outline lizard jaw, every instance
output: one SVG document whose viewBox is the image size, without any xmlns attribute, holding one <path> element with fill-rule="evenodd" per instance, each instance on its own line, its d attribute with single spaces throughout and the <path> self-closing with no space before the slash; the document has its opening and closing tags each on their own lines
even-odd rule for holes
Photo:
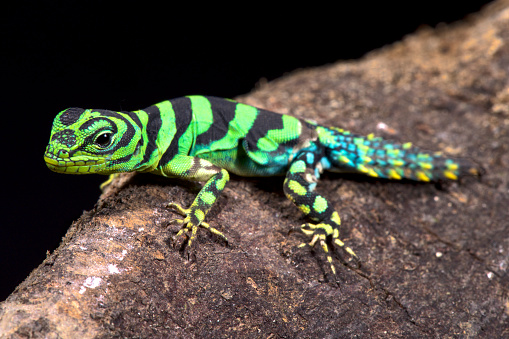
<svg viewBox="0 0 509 339">
<path fill-rule="evenodd" d="M 51 153 L 47 153 L 44 155 L 44 159 L 48 168 L 53 171 L 60 173 L 77 174 L 81 174 L 96 173 L 103 169 L 106 159 L 102 158 L 83 160 L 71 160 L 67 158 L 60 158 L 54 157 Z"/>
</svg>

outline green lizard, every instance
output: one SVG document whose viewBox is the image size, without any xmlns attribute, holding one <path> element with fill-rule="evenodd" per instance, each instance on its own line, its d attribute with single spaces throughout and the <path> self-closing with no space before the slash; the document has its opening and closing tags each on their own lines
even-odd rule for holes
<svg viewBox="0 0 509 339">
<path fill-rule="evenodd" d="M 176 221 L 183 226 L 177 235 L 188 234 L 188 247 L 195 238 L 198 226 L 226 239 L 224 235 L 204 221 L 208 212 L 217 200 L 229 179 L 229 172 L 239 175 L 263 177 L 285 175 L 283 189 L 286 196 L 312 221 L 302 225 L 301 230 L 312 239 L 300 246 L 320 244 L 334 274 L 335 270 L 329 248 L 333 243 L 343 248 L 355 258 L 355 254 L 339 237 L 340 217 L 328 201 L 314 190 L 322 171 L 348 172 L 356 171 L 373 177 L 425 181 L 446 179 L 455 180 L 467 174 L 479 175 L 479 169 L 468 161 L 448 158 L 438 153 L 424 152 L 408 143 L 398 144 L 370 135 L 363 137 L 335 127 L 329 128 L 307 121 L 257 108 L 227 99 L 199 96 L 188 96 L 158 103 L 145 109 L 131 112 L 120 112 L 98 109 L 69 108 L 59 113 L 54 120 L 49 143 L 44 156 L 47 166 L 53 171 L 72 174 L 112 174 L 135 171 L 155 173 L 162 176 L 206 182 L 188 209 L 174 203 L 168 205 L 185 217 Z"/>
</svg>

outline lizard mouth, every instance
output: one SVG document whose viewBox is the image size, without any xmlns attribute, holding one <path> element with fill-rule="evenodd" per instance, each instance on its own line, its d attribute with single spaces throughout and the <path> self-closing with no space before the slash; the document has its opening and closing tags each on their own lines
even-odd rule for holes
<svg viewBox="0 0 509 339">
<path fill-rule="evenodd" d="M 73 174 L 81 174 L 96 173 L 102 168 L 106 161 L 104 158 L 97 158 L 97 159 L 86 157 L 88 158 L 83 157 L 83 159 L 73 159 L 57 157 L 51 153 L 46 152 L 44 156 L 44 159 L 48 168 L 55 172 Z"/>
</svg>

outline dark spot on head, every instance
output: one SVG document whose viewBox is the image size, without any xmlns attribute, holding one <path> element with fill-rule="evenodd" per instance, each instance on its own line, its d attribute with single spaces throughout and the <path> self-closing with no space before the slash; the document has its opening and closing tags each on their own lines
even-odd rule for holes
<svg viewBox="0 0 509 339">
<path fill-rule="evenodd" d="M 61 114 L 60 118 L 59 118 L 62 124 L 66 126 L 70 125 L 74 123 L 78 120 L 80 116 L 85 110 L 81 108 L 68 108 Z"/>
<path fill-rule="evenodd" d="M 71 147 L 76 144 L 76 138 L 73 131 L 69 129 L 68 129 L 57 132 L 53 135 L 51 139 L 51 142 L 57 142 L 66 146 L 70 148 Z"/>
</svg>

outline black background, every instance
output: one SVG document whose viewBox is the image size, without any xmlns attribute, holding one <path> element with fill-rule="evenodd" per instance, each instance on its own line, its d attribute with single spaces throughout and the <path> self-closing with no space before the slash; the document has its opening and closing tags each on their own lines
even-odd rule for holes
<svg viewBox="0 0 509 339">
<path fill-rule="evenodd" d="M 1 76 L 2 84 L 1 117 L 2 223 L 0 229 L 0 300 L 4 299 L 45 257 L 47 251 L 54 251 L 70 224 L 81 215 L 82 211 L 91 209 L 100 194 L 99 185 L 107 177 L 99 176 L 75 176 L 53 173 L 47 169 L 42 158 L 54 116 L 63 109 L 71 106 L 120 110 L 140 109 L 163 100 L 189 94 L 200 94 L 230 97 L 250 92 L 261 79 L 273 80 L 294 69 L 318 66 L 344 59 L 355 59 L 374 49 L 401 39 L 423 25 L 435 26 L 441 22 L 450 23 L 480 9 L 487 1 L 367 2 L 314 6 L 306 2 L 301 5 L 234 3 L 227 10 L 217 6 L 185 5 L 175 2 L 161 2 L 162 6 L 152 5 L 147 1 L 98 2 L 44 1 L 11 3 L 1 8 Z"/>
</svg>

